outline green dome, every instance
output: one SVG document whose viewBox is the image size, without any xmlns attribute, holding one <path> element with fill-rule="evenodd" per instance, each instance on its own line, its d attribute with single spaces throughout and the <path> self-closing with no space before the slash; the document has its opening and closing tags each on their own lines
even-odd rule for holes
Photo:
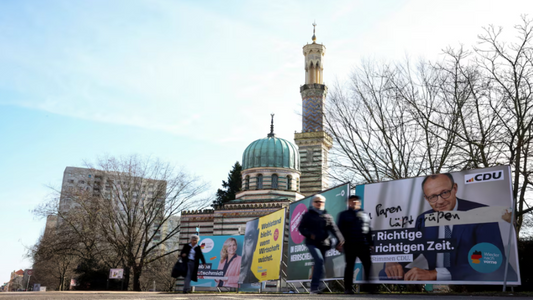
<svg viewBox="0 0 533 300">
<path fill-rule="evenodd" d="M 243 170 L 260 167 L 267 167 L 286 168 L 295 170 L 299 170 L 300 162 L 298 150 L 296 146 L 285 139 L 277 138 L 270 133 L 267 138 L 260 139 L 253 142 L 246 148 L 243 154 L 242 164 Z"/>
</svg>

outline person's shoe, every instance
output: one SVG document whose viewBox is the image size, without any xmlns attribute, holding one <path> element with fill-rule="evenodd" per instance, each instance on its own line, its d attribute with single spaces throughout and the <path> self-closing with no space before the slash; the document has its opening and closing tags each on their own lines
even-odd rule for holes
<svg viewBox="0 0 533 300">
<path fill-rule="evenodd" d="M 345 289 L 344 294 L 354 294 L 354 291 L 352 290 L 346 290 Z"/>
<path fill-rule="evenodd" d="M 185 294 L 190 293 L 188 291 L 184 290 L 183 289 L 183 294 Z"/>
<path fill-rule="evenodd" d="M 322 291 L 318 290 L 311 290 L 309 294 L 311 295 L 312 294 L 322 294 Z"/>
</svg>

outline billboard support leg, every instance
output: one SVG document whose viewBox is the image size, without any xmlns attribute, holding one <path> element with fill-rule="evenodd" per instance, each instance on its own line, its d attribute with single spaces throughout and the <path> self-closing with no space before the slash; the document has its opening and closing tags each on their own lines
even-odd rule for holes
<svg viewBox="0 0 533 300">
<path fill-rule="evenodd" d="M 340 280 L 336 280 L 337 283 L 342 286 L 343 289 L 346 290 L 346 288 L 344 284 L 344 280 L 341 282 Z"/>
<path fill-rule="evenodd" d="M 382 284 L 380 285 L 384 287 L 385 287 L 386 290 L 390 293 L 391 293 L 391 290 L 386 286 L 388 285 Z"/>
<path fill-rule="evenodd" d="M 336 280 L 336 282 L 340 284 L 343 288 L 345 288 L 344 281 L 343 279 L 342 283 L 340 280 Z"/>
<path fill-rule="evenodd" d="M 506 251 L 505 266 L 504 276 L 503 285 L 503 292 L 507 291 L 506 290 L 507 284 L 507 279 L 509 263 L 509 259 L 511 244 L 511 238 L 514 226 L 515 218 L 515 214 L 516 198 L 513 198 L 512 216 L 511 219 L 509 232 L 508 243 L 507 242 L 508 247 Z"/>
<path fill-rule="evenodd" d="M 291 282 L 286 282 L 288 286 L 295 290 L 295 293 L 300 293 L 297 287 Z"/>
<path fill-rule="evenodd" d="M 301 281 L 299 282 L 302 287 L 303 287 L 307 294 L 308 292 L 309 294 L 309 291 Z"/>
<path fill-rule="evenodd" d="M 326 287 L 329 292 L 333 292 L 331 290 L 325 281 L 322 281 L 322 282 Z"/>
</svg>

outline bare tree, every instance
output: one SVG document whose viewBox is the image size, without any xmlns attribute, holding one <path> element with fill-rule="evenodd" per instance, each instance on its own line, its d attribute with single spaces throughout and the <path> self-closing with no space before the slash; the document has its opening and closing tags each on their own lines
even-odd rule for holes
<svg viewBox="0 0 533 300">
<path fill-rule="evenodd" d="M 140 278 L 145 266 L 177 251 L 177 248 L 168 247 L 168 243 L 174 240 L 180 231 L 179 226 L 168 226 L 176 215 L 183 210 L 208 207 L 213 200 L 203 196 L 208 186 L 197 177 L 190 175 L 183 170 L 177 170 L 171 165 L 152 158 L 142 158 L 136 155 L 122 158 L 110 157 L 101 158 L 94 164 L 88 163 L 86 171 L 94 176 L 83 186 L 62 187 L 60 200 L 49 202 L 39 208 L 38 212 L 54 213 L 58 215 L 58 228 L 63 229 L 65 236 L 72 238 L 72 251 L 89 262 L 96 262 L 109 268 L 123 267 L 125 272 L 125 285 L 129 286 L 130 275 L 133 282 L 133 290 L 141 291 Z"/>
<path fill-rule="evenodd" d="M 67 290 L 69 287 L 70 279 L 75 277 L 73 271 L 78 261 L 78 257 L 74 255 L 69 248 L 65 249 L 57 242 L 62 238 L 56 231 L 42 236 L 36 245 L 29 251 L 28 256 L 32 258 L 33 262 L 33 271 L 32 282 L 40 283 L 42 286 L 46 286 L 51 290 Z"/>
<path fill-rule="evenodd" d="M 492 25 L 485 28 L 485 32 L 479 36 L 480 44 L 474 49 L 478 55 L 476 63 L 489 74 L 491 78 L 493 97 L 499 99 L 503 102 L 500 108 L 493 111 L 499 118 L 505 134 L 503 141 L 506 147 L 504 162 L 511 165 L 514 173 L 513 184 L 513 195 L 516 200 L 516 226 L 519 231 L 523 221 L 523 215 L 533 210 L 527 201 L 527 192 L 531 190 L 533 181 L 532 174 L 533 170 L 532 159 L 533 136 L 532 132 L 533 120 L 533 27 L 532 20 L 523 15 L 521 24 L 514 27 L 518 35 L 516 42 L 507 43 L 501 39 L 502 28 L 497 28 Z"/>
<path fill-rule="evenodd" d="M 171 273 L 173 266 L 180 256 L 177 252 L 170 255 L 164 257 L 147 265 L 145 269 L 141 278 L 141 289 L 146 291 L 149 290 L 153 290 L 155 284 L 155 291 L 174 291 L 176 280 L 175 278 L 171 277 Z"/>
<path fill-rule="evenodd" d="M 425 63 L 421 62 L 419 66 L 413 70 L 410 61 L 403 64 L 380 66 L 376 64 L 364 63 L 362 68 L 356 70 L 352 75 L 348 93 L 338 85 L 333 90 L 327 104 L 325 118 L 328 132 L 334 137 L 336 143 L 331 154 L 330 163 L 333 171 L 341 170 L 333 175 L 340 181 L 348 181 L 356 183 L 367 183 L 418 176 L 426 173 L 430 170 L 438 172 L 447 162 L 454 137 L 439 126 L 435 126 L 434 122 L 454 124 L 452 120 L 438 116 L 434 109 L 439 95 L 436 86 L 439 79 Z"/>
<path fill-rule="evenodd" d="M 70 261 L 73 256 L 75 259 L 69 268 L 76 269 L 79 288 L 101 288 L 103 284 L 97 285 L 91 282 L 97 274 L 118 264 L 123 256 L 117 252 L 108 244 L 99 228 L 99 216 L 101 209 L 98 199 L 90 188 L 75 186 L 63 186 L 60 190 L 52 189 L 54 194 L 32 211 L 38 216 L 50 218 L 52 216 L 58 221 L 52 228 L 47 228 L 39 243 L 33 247 L 31 255 L 38 267 L 48 268 L 48 264 L 41 264 L 45 260 Z"/>
<path fill-rule="evenodd" d="M 533 211 L 528 195 L 532 187 L 533 157 L 533 21 L 524 16 L 521 25 L 515 27 L 518 36 L 515 42 L 509 43 L 501 40 L 502 29 L 489 26 L 479 38 L 479 44 L 472 50 L 446 48 L 443 59 L 437 62 L 421 61 L 414 67 L 409 61 L 395 64 L 375 64 L 365 63 L 353 72 L 348 89 L 337 85 L 332 91 L 328 100 L 325 118 L 328 132 L 336 139 L 330 162 L 335 178 L 356 183 L 365 183 L 467 169 L 489 167 L 502 164 L 510 164 L 513 172 L 513 195 L 516 200 L 516 230 L 520 231 L 524 215 Z"/>
</svg>

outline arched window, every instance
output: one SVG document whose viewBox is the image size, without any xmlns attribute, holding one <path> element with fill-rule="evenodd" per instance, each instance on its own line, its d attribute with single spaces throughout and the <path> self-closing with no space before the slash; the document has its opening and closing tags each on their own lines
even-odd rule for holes
<svg viewBox="0 0 533 300">
<path fill-rule="evenodd" d="M 274 189 L 278 189 L 278 175 L 274 174 L 272 176 L 271 188 Z"/>
<path fill-rule="evenodd" d="M 263 176 L 264 175 L 260 174 L 258 175 L 257 176 L 257 180 L 256 189 L 263 189 Z"/>
<path fill-rule="evenodd" d="M 296 186 L 297 191 L 300 191 L 300 183 L 299 179 L 297 179 Z"/>
<path fill-rule="evenodd" d="M 249 190 L 250 177 L 247 175 L 245 178 L 245 183 L 244 190 Z"/>
<path fill-rule="evenodd" d="M 286 178 L 287 182 L 287 190 L 292 190 L 292 178 L 291 176 L 287 176 Z"/>
</svg>

